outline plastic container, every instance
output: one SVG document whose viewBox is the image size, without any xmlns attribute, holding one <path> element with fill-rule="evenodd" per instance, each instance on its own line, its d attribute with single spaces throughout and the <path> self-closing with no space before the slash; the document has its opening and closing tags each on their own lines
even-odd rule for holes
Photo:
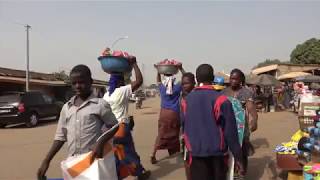
<svg viewBox="0 0 320 180">
<path fill-rule="evenodd" d="M 130 72 L 132 68 L 131 67 L 129 64 L 127 59 L 123 57 L 113 56 L 101 56 L 97 58 L 100 61 L 102 69 L 106 72 L 109 73 L 119 73 Z"/>
<path fill-rule="evenodd" d="M 156 66 L 159 74 L 176 74 L 178 71 L 178 67 L 175 65 L 163 65 L 161 64 Z"/>
<path fill-rule="evenodd" d="M 306 143 L 302 146 L 305 148 L 309 150 L 313 150 L 314 146 L 314 145 L 310 143 Z"/>
</svg>

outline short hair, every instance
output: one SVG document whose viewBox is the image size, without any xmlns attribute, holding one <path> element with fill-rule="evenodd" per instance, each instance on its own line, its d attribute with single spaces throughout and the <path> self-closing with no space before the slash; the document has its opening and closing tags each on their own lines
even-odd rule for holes
<svg viewBox="0 0 320 180">
<path fill-rule="evenodd" d="M 243 86 L 244 85 L 246 80 L 245 77 L 244 73 L 239 69 L 235 68 L 237 69 L 233 69 L 230 74 L 231 75 L 235 73 L 239 74 L 240 75 L 240 79 Z"/>
<path fill-rule="evenodd" d="M 193 83 L 195 83 L 195 78 L 194 74 L 190 72 L 187 72 L 182 75 L 182 80 L 184 78 L 188 78 L 192 80 Z"/>
<path fill-rule="evenodd" d="M 214 70 L 212 66 L 208 64 L 201 64 L 196 70 L 196 78 L 199 84 L 200 83 L 206 82 L 208 83 L 212 83 L 214 80 Z"/>
<path fill-rule="evenodd" d="M 92 78 L 91 72 L 88 66 L 81 64 L 74 66 L 70 72 L 70 77 L 71 75 L 71 74 L 75 73 L 79 73 L 84 76 L 89 77 L 91 80 Z"/>
</svg>

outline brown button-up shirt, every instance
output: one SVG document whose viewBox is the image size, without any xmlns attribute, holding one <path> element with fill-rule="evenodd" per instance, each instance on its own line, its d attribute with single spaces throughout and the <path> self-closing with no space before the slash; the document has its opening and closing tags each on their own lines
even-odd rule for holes
<svg viewBox="0 0 320 180">
<path fill-rule="evenodd" d="M 68 156 L 72 156 L 89 152 L 99 136 L 101 135 L 102 131 L 102 127 L 104 124 L 108 125 L 112 125 L 117 124 L 117 120 L 111 110 L 110 105 L 106 101 L 101 98 L 97 98 L 92 94 L 82 105 L 78 107 L 74 105 L 75 97 L 72 97 L 63 107 L 61 111 L 59 119 L 55 136 L 54 140 L 64 141 L 68 141 Z"/>
</svg>

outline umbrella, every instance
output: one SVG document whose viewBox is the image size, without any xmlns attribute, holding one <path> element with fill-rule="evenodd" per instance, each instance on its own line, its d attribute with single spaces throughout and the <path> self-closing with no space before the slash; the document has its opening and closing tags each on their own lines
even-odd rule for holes
<svg viewBox="0 0 320 180">
<path fill-rule="evenodd" d="M 254 84 L 255 79 L 258 78 L 258 75 L 252 74 L 248 74 L 250 75 L 245 75 L 246 80 L 246 84 L 250 84 L 248 85 L 253 84 Z"/>
<path fill-rule="evenodd" d="M 304 76 L 295 78 L 296 82 L 297 81 L 308 83 L 320 83 L 320 76 L 310 75 L 306 75 L 308 76 Z"/>
<path fill-rule="evenodd" d="M 251 83 L 252 84 L 263 86 L 281 86 L 281 82 L 277 80 L 274 76 L 267 74 L 262 74 L 260 75 L 252 78 Z"/>
</svg>

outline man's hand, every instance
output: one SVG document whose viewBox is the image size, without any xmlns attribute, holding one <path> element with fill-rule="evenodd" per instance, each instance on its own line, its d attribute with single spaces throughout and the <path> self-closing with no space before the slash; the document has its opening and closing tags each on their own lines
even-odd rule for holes
<svg viewBox="0 0 320 180">
<path fill-rule="evenodd" d="M 44 178 L 47 171 L 49 167 L 50 162 L 49 164 L 49 162 L 45 160 L 46 161 L 43 161 L 39 169 L 38 170 L 37 174 L 37 178 L 40 180 Z"/>
<path fill-rule="evenodd" d="M 180 70 L 184 69 L 182 67 L 182 63 L 178 63 L 180 64 L 177 64 L 178 69 Z"/>
</svg>

